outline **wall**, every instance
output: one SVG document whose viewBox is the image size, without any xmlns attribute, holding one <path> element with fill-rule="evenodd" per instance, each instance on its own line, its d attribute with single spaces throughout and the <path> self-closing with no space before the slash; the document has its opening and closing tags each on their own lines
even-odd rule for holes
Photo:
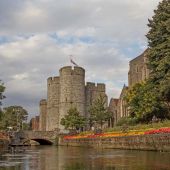
<svg viewBox="0 0 170 170">
<path fill-rule="evenodd" d="M 47 101 L 44 99 L 43 98 L 40 102 L 39 109 L 40 109 L 40 113 L 39 128 L 40 131 L 45 131 L 46 129 L 46 118 L 47 114 L 46 116 L 47 112 Z"/>
<path fill-rule="evenodd" d="M 125 149 L 140 150 L 144 150 L 163 151 L 170 151 L 170 134 L 156 134 L 152 135 L 148 135 L 132 136 L 117 137 L 107 138 L 83 139 L 78 139 L 64 140 L 61 136 L 59 140 L 59 145 L 69 146 L 73 146 L 92 147 L 108 148 L 119 149 Z"/>
<path fill-rule="evenodd" d="M 119 99 L 115 99 L 111 98 L 109 105 L 109 111 L 113 113 L 114 123 L 113 125 L 117 125 L 116 124 L 118 120 L 119 105 Z"/>
<path fill-rule="evenodd" d="M 89 111 L 90 106 L 97 100 L 100 96 L 105 97 L 106 102 L 105 103 L 107 108 L 108 104 L 108 98 L 106 94 L 106 89 L 105 84 L 101 83 L 97 83 L 97 86 L 95 83 L 91 82 L 87 82 L 85 88 L 85 92 L 86 108 L 86 115 L 88 118 L 90 114 Z"/>
<path fill-rule="evenodd" d="M 46 130 L 47 131 L 57 130 L 59 129 L 63 132 L 64 128 L 60 123 L 61 119 L 67 114 L 69 109 L 72 107 L 76 107 L 80 114 L 84 116 L 88 116 L 88 110 L 90 105 L 101 95 L 105 97 L 106 101 L 106 107 L 108 106 L 107 103 L 108 101 L 107 96 L 105 92 L 105 84 L 99 83 L 96 86 L 95 83 L 87 83 L 86 87 L 85 85 L 85 71 L 82 67 L 78 67 L 64 66 L 66 67 L 62 67 L 59 71 L 59 76 L 57 77 L 49 77 L 47 80 L 47 104 L 45 104 L 45 99 L 40 101 L 40 130 L 42 131 Z"/>
<path fill-rule="evenodd" d="M 130 61 L 129 66 L 130 67 L 128 75 L 128 83 L 129 87 L 130 87 L 147 79 L 149 75 L 149 71 L 147 67 L 147 51 L 146 49 L 143 53 L 134 59 Z"/>
<path fill-rule="evenodd" d="M 72 107 L 76 107 L 78 111 L 79 111 L 81 115 L 85 115 L 85 71 L 84 69 L 80 67 L 76 67 L 72 68 L 71 66 L 67 66 L 60 69 L 60 94 L 59 111 L 60 115 L 59 116 L 59 123 L 63 117 L 67 114 L 69 109 Z M 63 131 L 64 127 L 63 126 L 59 124 L 59 129 L 62 129 Z"/>
<path fill-rule="evenodd" d="M 59 94 L 60 78 L 58 77 L 51 77 L 47 79 L 47 111 L 46 126 L 46 130 L 49 131 L 57 129 L 59 125 Z"/>
<path fill-rule="evenodd" d="M 31 128 L 34 132 L 35 131 L 39 130 L 39 116 L 37 116 L 35 117 L 30 120 Z"/>
</svg>

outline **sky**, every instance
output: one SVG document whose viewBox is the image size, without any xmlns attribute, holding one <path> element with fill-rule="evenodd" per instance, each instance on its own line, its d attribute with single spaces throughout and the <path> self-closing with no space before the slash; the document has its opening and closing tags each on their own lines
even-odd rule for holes
<svg viewBox="0 0 170 170">
<path fill-rule="evenodd" d="M 73 60 L 80 66 L 86 69 L 86 82 L 106 83 L 106 94 L 110 97 L 118 98 L 124 84 L 128 84 L 127 80 L 128 76 L 129 61 L 142 53 L 147 47 L 147 40 L 145 36 L 148 31 L 147 23 L 149 18 L 153 16 L 153 11 L 161 0 L 11 0 L 0 0 L 0 78 L 6 87 L 5 94 L 6 98 L 3 102 L 3 107 L 14 105 L 19 105 L 24 107 L 29 113 L 29 117 L 39 114 L 39 101 L 47 96 L 47 92 L 46 81 L 48 77 L 59 75 L 59 69 L 64 66 L 71 65 L 69 55 L 73 55 Z"/>
</svg>

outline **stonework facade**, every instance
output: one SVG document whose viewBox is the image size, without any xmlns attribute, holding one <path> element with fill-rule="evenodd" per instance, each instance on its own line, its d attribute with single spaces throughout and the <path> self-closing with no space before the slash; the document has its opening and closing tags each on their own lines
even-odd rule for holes
<svg viewBox="0 0 170 170">
<path fill-rule="evenodd" d="M 110 107 L 115 107 L 111 109 L 114 110 L 116 110 L 116 112 L 114 112 L 115 123 L 117 123 L 117 122 L 120 118 L 129 116 L 127 104 L 125 99 L 124 98 L 129 88 L 133 87 L 136 83 L 140 83 L 146 80 L 149 76 L 149 72 L 150 72 L 148 68 L 147 67 L 147 50 L 145 50 L 142 54 L 137 57 L 129 62 L 128 82 L 128 86 L 124 85 L 124 86 L 121 92 L 119 99 L 117 99 L 118 100 L 118 104 L 115 104 L 112 100 L 112 106 L 110 103 Z"/>
<path fill-rule="evenodd" d="M 119 99 L 117 99 L 111 98 L 109 105 L 109 110 L 112 114 L 114 119 L 113 122 L 114 122 L 112 126 L 113 128 L 114 124 L 115 126 L 119 118 L 118 116 L 119 116 L 118 112 L 119 114 Z"/>
<path fill-rule="evenodd" d="M 63 130 L 64 128 L 60 123 L 61 119 L 67 114 L 69 109 L 72 107 L 76 107 L 81 115 L 85 116 L 89 116 L 88 110 L 89 106 L 101 95 L 101 96 L 105 96 L 107 100 L 107 96 L 105 92 L 105 84 L 99 84 L 95 85 L 95 83 L 87 82 L 86 86 L 85 83 L 85 71 L 84 69 L 80 67 L 75 67 L 68 66 L 61 68 L 59 71 L 59 76 L 57 77 L 51 77 L 47 79 L 47 98 L 46 107 L 45 106 L 45 100 L 40 101 L 40 130 L 52 131 L 55 130 Z"/>
<path fill-rule="evenodd" d="M 147 51 L 146 49 L 143 53 L 134 59 L 130 61 L 129 66 L 130 70 L 129 68 L 128 79 L 128 86 L 131 87 L 137 83 L 141 83 L 141 82 L 146 80 L 149 76 L 149 69 L 147 67 Z"/>
<path fill-rule="evenodd" d="M 46 121 L 47 107 L 47 103 L 46 99 L 42 99 L 40 102 L 39 109 L 40 109 L 39 124 L 39 130 L 41 131 L 45 131 L 46 129 Z"/>
<path fill-rule="evenodd" d="M 30 125 L 32 130 L 34 131 L 38 131 L 39 129 L 39 116 L 37 116 L 33 118 L 30 120 Z"/>
<path fill-rule="evenodd" d="M 126 100 L 124 98 L 128 90 L 128 86 L 124 85 L 123 89 L 122 89 L 119 99 L 118 109 L 119 107 L 118 111 L 119 115 L 118 113 L 118 120 L 123 117 L 127 117 L 128 115 L 128 110 Z"/>
</svg>

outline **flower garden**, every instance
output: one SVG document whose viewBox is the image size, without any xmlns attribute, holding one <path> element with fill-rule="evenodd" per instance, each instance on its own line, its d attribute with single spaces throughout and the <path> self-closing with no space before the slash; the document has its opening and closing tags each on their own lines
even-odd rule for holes
<svg viewBox="0 0 170 170">
<path fill-rule="evenodd" d="M 88 138 L 86 139 L 101 138 L 108 138 L 113 137 L 130 136 L 140 135 L 157 134 L 165 134 L 169 133 L 170 135 L 170 128 L 168 127 L 163 127 L 165 128 L 154 129 L 138 130 L 131 130 L 127 132 L 123 132 L 119 131 L 115 132 L 108 132 L 97 134 L 95 134 L 91 132 L 89 132 L 81 134 L 82 133 L 75 135 L 70 135 L 64 136 L 65 141 L 66 140 L 73 139 L 83 139 Z"/>
</svg>

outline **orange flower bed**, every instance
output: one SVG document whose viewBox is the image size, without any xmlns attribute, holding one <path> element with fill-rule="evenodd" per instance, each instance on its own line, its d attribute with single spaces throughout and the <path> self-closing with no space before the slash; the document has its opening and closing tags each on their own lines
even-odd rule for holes
<svg viewBox="0 0 170 170">
<path fill-rule="evenodd" d="M 88 139 L 97 138 L 103 138 L 112 137 L 127 136 L 142 135 L 145 133 L 142 131 L 132 131 L 130 132 L 125 133 L 121 132 L 115 132 L 109 133 L 93 134 L 80 135 L 64 136 L 64 139 L 79 139 L 90 138 Z"/>
<path fill-rule="evenodd" d="M 79 135 L 65 136 L 64 135 L 64 139 L 82 139 L 89 138 L 87 139 L 100 138 L 114 137 L 127 136 L 133 136 L 138 135 L 153 134 L 161 134 L 170 133 L 170 128 L 162 128 L 158 129 L 154 129 L 150 130 L 138 131 L 133 130 L 132 132 L 132 130 L 126 133 L 120 132 L 109 132 L 98 134 L 91 133 L 83 135 L 77 134 Z"/>
</svg>

